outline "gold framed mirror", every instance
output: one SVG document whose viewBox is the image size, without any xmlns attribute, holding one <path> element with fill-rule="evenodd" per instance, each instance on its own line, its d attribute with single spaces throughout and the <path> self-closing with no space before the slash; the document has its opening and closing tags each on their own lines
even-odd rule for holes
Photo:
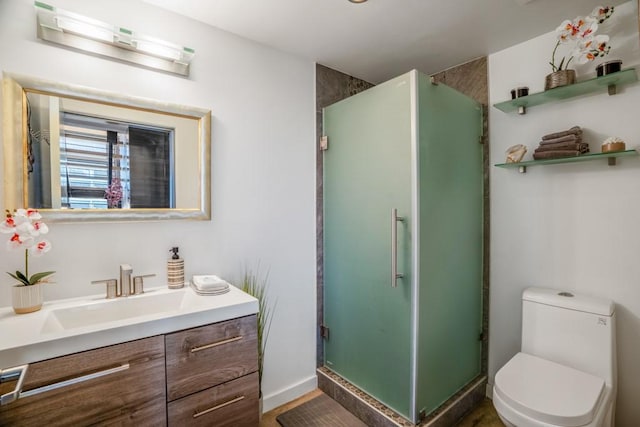
<svg viewBox="0 0 640 427">
<path fill-rule="evenodd" d="M 37 208 L 51 221 L 67 222 L 86 221 L 130 221 L 179 219 L 208 220 L 211 216 L 211 186 L 210 179 L 211 143 L 211 114 L 210 110 L 111 93 L 97 89 L 52 82 L 4 72 L 3 80 L 4 208 L 9 209 L 24 207 Z"/>
</svg>

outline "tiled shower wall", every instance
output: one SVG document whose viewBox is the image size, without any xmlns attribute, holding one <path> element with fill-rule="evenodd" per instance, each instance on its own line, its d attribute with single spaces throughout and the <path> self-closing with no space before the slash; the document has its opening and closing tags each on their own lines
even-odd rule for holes
<svg viewBox="0 0 640 427">
<path fill-rule="evenodd" d="M 484 238 L 483 261 L 483 334 L 481 372 L 483 376 L 487 374 L 489 291 L 489 179 L 488 132 L 486 108 L 488 101 L 487 59 L 483 57 L 443 71 L 433 75 L 435 81 L 443 83 L 461 92 L 474 99 L 485 107 L 483 148 L 484 176 Z M 323 317 L 323 167 L 323 157 L 319 147 L 320 138 L 323 134 L 322 123 L 322 108 L 374 86 L 372 84 L 321 65 L 316 64 L 316 115 L 317 137 L 316 189 L 317 253 L 317 311 L 318 325 L 322 325 Z M 323 343 L 318 326 L 317 339 L 317 366 L 322 367 L 324 358 Z"/>
</svg>

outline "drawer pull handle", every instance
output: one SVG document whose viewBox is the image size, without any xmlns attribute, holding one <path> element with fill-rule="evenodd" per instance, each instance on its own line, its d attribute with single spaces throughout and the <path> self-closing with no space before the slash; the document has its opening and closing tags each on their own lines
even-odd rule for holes
<svg viewBox="0 0 640 427">
<path fill-rule="evenodd" d="M 20 393 L 19 398 L 27 397 L 58 389 L 68 386 L 80 383 L 120 372 L 129 369 L 129 364 L 127 363 L 120 366 L 104 370 L 70 379 L 37 388 Z"/>
<path fill-rule="evenodd" d="M 234 398 L 228 401 L 207 409 L 199 412 L 194 413 L 193 417 L 194 419 L 227 406 L 245 399 L 245 395 Z"/>
<path fill-rule="evenodd" d="M 189 352 L 194 353 L 226 344 L 241 340 L 244 338 L 242 336 L 238 336 L 236 337 L 235 337 L 216 342 L 200 346 L 194 347 L 193 346 Z"/>
</svg>

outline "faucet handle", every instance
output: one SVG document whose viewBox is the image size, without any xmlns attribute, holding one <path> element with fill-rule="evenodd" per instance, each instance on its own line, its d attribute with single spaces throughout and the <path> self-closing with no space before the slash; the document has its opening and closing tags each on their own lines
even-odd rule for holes
<svg viewBox="0 0 640 427">
<path fill-rule="evenodd" d="M 102 283 L 106 284 L 106 299 L 112 299 L 117 297 L 117 279 L 106 279 L 104 280 L 100 280 L 92 281 L 91 284 L 102 284 Z"/>
<path fill-rule="evenodd" d="M 135 295 L 144 293 L 144 288 L 143 279 L 145 278 L 154 277 L 157 275 L 155 274 L 149 274 L 145 275 L 133 276 L 133 292 Z"/>
</svg>

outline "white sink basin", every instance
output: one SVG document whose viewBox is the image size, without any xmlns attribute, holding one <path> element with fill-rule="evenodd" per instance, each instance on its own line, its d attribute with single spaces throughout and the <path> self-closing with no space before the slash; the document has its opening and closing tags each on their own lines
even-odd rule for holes
<svg viewBox="0 0 640 427">
<path fill-rule="evenodd" d="M 53 301 L 46 301 L 40 311 L 23 315 L 16 315 L 10 307 L 0 308 L 0 369 L 15 366 L 115 344 L 196 327 L 254 314 L 258 312 L 258 301 L 231 285 L 228 293 L 212 296 L 200 296 L 187 287 L 180 289 L 150 288 L 143 294 L 106 300 L 104 294 Z"/>
<path fill-rule="evenodd" d="M 124 298 L 118 298 L 110 300 L 104 300 L 97 302 L 83 305 L 51 310 L 44 322 L 42 332 L 46 333 L 85 327 L 102 323 L 119 321 L 149 315 L 174 312 L 179 310 L 185 297 L 185 292 L 178 292 L 174 293 L 152 293 Z"/>
</svg>

